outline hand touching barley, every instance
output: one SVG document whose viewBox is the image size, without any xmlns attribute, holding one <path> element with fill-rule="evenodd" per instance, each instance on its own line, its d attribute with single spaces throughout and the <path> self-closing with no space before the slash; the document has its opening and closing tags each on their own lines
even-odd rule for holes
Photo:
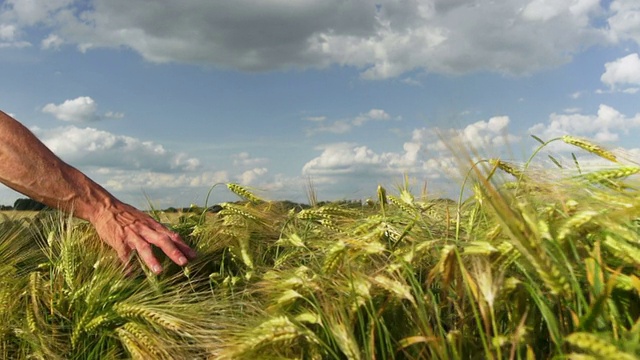
<svg viewBox="0 0 640 360">
<path fill-rule="evenodd" d="M 160 263 L 153 253 L 153 246 L 160 248 L 173 262 L 181 266 L 186 265 L 189 259 L 195 258 L 196 254 L 179 236 L 154 220 L 146 214 L 124 203 L 118 202 L 115 205 L 98 213 L 92 222 L 99 236 L 116 251 L 121 261 L 127 265 L 132 253 L 136 252 L 144 263 L 156 274 L 162 271 Z"/>
<path fill-rule="evenodd" d="M 0 181 L 9 187 L 49 206 L 69 212 L 79 218 L 87 220 L 93 224 L 102 240 L 113 248 L 124 263 L 127 264 L 133 251 L 137 252 L 141 259 L 153 272 L 158 273 L 162 271 L 159 261 L 153 254 L 153 245 L 159 248 L 173 261 L 183 267 L 196 253 L 186 245 L 178 235 L 170 231 L 146 214 L 120 201 L 81 172 L 64 162 L 55 155 L 26 128 L 12 117 L 0 111 Z"/>
</svg>

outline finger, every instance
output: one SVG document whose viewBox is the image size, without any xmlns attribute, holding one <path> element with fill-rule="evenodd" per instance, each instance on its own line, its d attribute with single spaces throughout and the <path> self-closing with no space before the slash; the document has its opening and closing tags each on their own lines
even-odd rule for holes
<svg viewBox="0 0 640 360">
<path fill-rule="evenodd" d="M 171 239 L 176 245 L 184 255 L 185 255 L 190 259 L 194 259 L 197 255 L 196 251 L 194 250 L 188 245 L 182 239 L 179 234 L 170 231 L 170 235 L 169 235 Z"/>
<path fill-rule="evenodd" d="M 189 260 L 194 260 L 197 256 L 197 252 L 190 247 L 186 244 L 182 242 L 174 242 L 179 249 Z"/>
<path fill-rule="evenodd" d="M 179 234 L 168 229 L 163 225 L 156 222 L 152 222 L 150 228 L 151 232 L 144 235 L 151 237 L 157 235 L 153 233 L 154 229 L 156 233 L 159 233 L 165 235 L 170 239 L 181 254 L 175 255 L 179 257 L 180 255 L 184 256 L 188 259 L 194 259 L 197 255 L 196 251 L 194 250 L 186 244 Z M 162 246 L 161 247 L 159 243 L 151 242 L 155 245 L 159 247 L 175 262 L 180 265 L 185 265 L 186 261 L 183 263 L 178 262 L 176 257 L 166 252 Z"/>
<path fill-rule="evenodd" d="M 195 252 L 191 249 L 182 241 L 178 235 L 171 232 L 165 228 L 160 231 L 155 231 L 148 228 L 140 230 L 139 234 L 150 243 L 158 247 L 175 263 L 181 266 L 187 265 L 188 261 L 187 255 L 191 258 L 195 256 Z"/>
<path fill-rule="evenodd" d="M 136 267 L 134 266 L 135 262 L 135 258 L 136 252 L 131 250 L 130 252 L 129 250 L 129 255 L 127 256 L 127 260 L 123 265 L 123 272 L 124 272 L 126 276 L 131 276 L 134 274 Z"/>
<path fill-rule="evenodd" d="M 121 262 L 126 268 L 127 265 L 128 267 L 131 262 L 132 255 L 132 250 L 122 242 L 117 242 L 116 244 L 111 247 L 115 250 L 118 257 Z"/>
<path fill-rule="evenodd" d="M 149 269 L 156 274 L 160 274 L 163 270 L 161 265 L 157 258 L 154 256 L 153 251 L 151 244 L 139 236 L 135 234 L 131 234 L 129 240 L 131 242 L 132 242 L 136 251 L 143 262 Z"/>
<path fill-rule="evenodd" d="M 188 259 L 178 246 L 169 235 L 152 231 L 145 236 L 142 234 L 147 241 L 161 249 L 173 262 L 181 266 L 187 265 Z"/>
</svg>

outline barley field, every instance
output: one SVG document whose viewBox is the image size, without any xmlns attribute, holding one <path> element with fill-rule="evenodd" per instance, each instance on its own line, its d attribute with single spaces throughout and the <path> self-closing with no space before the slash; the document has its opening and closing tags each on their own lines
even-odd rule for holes
<svg viewBox="0 0 640 360">
<path fill-rule="evenodd" d="M 498 159 L 464 160 L 465 176 L 457 200 L 433 198 L 423 190 L 414 191 L 407 182 L 393 189 L 378 188 L 376 198 L 361 202 L 313 204 L 305 209 L 286 208 L 282 202 L 262 200 L 253 190 L 231 183 L 226 186 L 240 201 L 221 204 L 222 210 L 213 216 L 205 209 L 176 216 L 153 210 L 152 214 L 184 237 L 199 252 L 199 258 L 183 269 L 165 261 L 165 273 L 157 277 L 140 267 L 135 274 L 125 275 L 111 250 L 102 245 L 89 225 L 52 212 L 23 217 L 4 216 L 0 229 L 0 357 L 7 359 L 516 359 L 636 359 L 640 357 L 640 192 L 636 175 L 640 167 L 624 156 L 587 141 L 568 136 L 541 143 L 528 162 L 517 164 Z M 574 146 L 571 161 L 542 153 L 552 141 Z M 582 165 L 579 159 L 597 157 L 610 165 L 596 168 Z"/>
</svg>

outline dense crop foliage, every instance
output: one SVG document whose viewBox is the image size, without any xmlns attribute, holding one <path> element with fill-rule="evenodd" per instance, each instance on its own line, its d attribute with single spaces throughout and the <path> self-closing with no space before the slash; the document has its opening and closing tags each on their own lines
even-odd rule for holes
<svg viewBox="0 0 640 360">
<path fill-rule="evenodd" d="M 124 275 L 113 253 L 99 242 L 88 224 L 48 215 L 19 220 L 5 219 L 0 226 L 0 350 L 2 358 L 83 359 L 131 358 L 144 359 L 468 359 L 601 358 L 634 359 L 640 355 L 640 193 L 632 177 L 640 168 L 624 163 L 618 155 L 583 140 L 567 137 L 558 140 L 611 162 L 611 167 L 589 171 L 551 158 L 557 169 L 541 169 L 528 162 L 520 166 L 496 159 L 470 164 L 459 202 L 412 193 L 406 183 L 394 192 L 378 187 L 377 198 L 359 206 L 334 204 L 289 210 L 280 203 L 263 201 L 246 189 L 231 183 L 227 186 L 244 201 L 223 204 L 219 214 L 190 213 L 169 224 L 199 251 L 199 259 L 184 269 L 165 263 L 166 273 L 158 277 L 139 269 L 134 274 Z"/>
</svg>

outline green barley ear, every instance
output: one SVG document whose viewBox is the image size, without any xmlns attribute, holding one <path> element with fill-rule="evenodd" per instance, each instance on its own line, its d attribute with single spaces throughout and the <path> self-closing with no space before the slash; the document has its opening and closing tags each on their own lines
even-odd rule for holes
<svg viewBox="0 0 640 360">
<path fill-rule="evenodd" d="M 307 332 L 300 328 L 295 324 L 286 316 L 281 316 L 264 321 L 246 334 L 248 335 L 240 345 L 229 354 L 229 358 L 238 358 L 249 353 L 251 353 L 267 346 L 287 346 L 295 339 L 299 337 L 308 335 Z"/>
<path fill-rule="evenodd" d="M 608 169 L 596 171 L 578 176 L 577 178 L 586 180 L 592 183 L 599 183 L 604 185 L 611 184 L 615 180 L 622 179 L 640 172 L 640 167 L 632 166 L 624 166 L 612 169 Z"/>
<path fill-rule="evenodd" d="M 382 212 L 382 215 L 385 216 L 385 210 L 387 203 L 387 196 L 386 189 L 380 185 L 379 185 L 377 189 L 377 192 L 378 198 Z"/>
<path fill-rule="evenodd" d="M 489 162 L 492 166 L 496 167 L 505 172 L 513 176 L 518 179 L 520 179 L 523 175 L 523 173 L 512 165 L 512 164 L 503 161 L 499 159 L 490 159 Z"/>
<path fill-rule="evenodd" d="M 264 201 L 263 200 L 254 195 L 252 192 L 247 189 L 247 188 L 235 183 L 228 183 L 227 188 L 232 192 L 242 198 L 254 204 L 260 203 Z"/>
<path fill-rule="evenodd" d="M 628 360 L 637 359 L 636 357 L 620 350 L 613 344 L 591 333 L 581 332 L 577 332 L 571 334 L 565 338 L 566 342 L 579 349 L 602 359 L 609 359 Z"/>
<path fill-rule="evenodd" d="M 600 146 L 583 139 L 577 138 L 569 135 L 561 136 L 562 141 L 568 144 L 579 147 L 589 152 L 599 156 L 603 158 L 614 162 L 618 162 L 617 158 L 611 151 L 607 150 Z"/>
<path fill-rule="evenodd" d="M 324 260 L 322 267 L 322 272 L 325 274 L 331 274 L 335 272 L 342 263 L 344 255 L 346 251 L 346 244 L 342 241 L 338 241 L 329 249 Z"/>
</svg>

